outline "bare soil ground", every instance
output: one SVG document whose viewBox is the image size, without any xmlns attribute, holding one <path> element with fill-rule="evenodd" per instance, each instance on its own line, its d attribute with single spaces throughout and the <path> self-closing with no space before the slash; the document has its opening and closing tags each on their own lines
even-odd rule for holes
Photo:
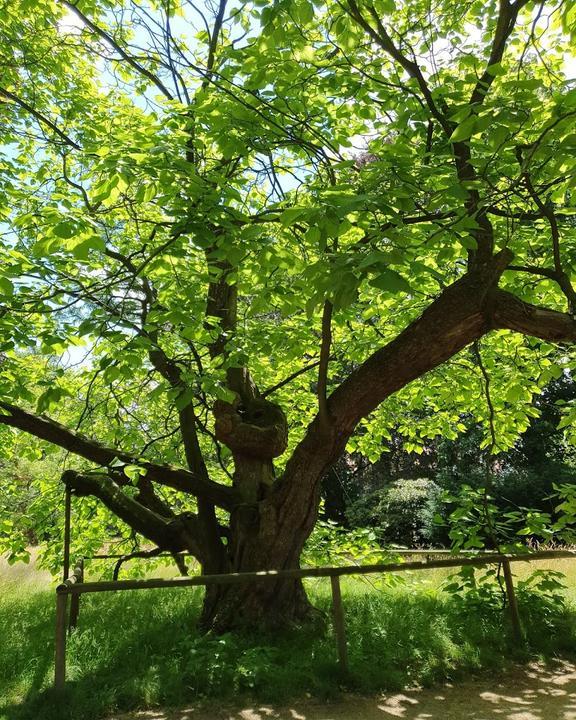
<svg viewBox="0 0 576 720">
<path fill-rule="evenodd" d="M 565 661 L 561 661 L 552 666 L 536 663 L 516 669 L 499 677 L 481 679 L 432 689 L 416 689 L 397 694 L 384 695 L 372 698 L 347 696 L 337 703 L 322 703 L 310 700 L 302 700 L 285 707 L 261 706 L 234 708 L 227 706 L 200 708 L 191 707 L 177 711 L 150 711 L 117 716 L 109 720 L 390 720 L 397 718 L 408 720 L 576 720 L 576 665 Z"/>
</svg>

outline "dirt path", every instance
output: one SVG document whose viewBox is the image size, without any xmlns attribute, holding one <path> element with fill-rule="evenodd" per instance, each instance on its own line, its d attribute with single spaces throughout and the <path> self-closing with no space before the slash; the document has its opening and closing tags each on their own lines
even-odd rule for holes
<svg viewBox="0 0 576 720">
<path fill-rule="evenodd" d="M 576 665 L 562 661 L 551 667 L 535 663 L 493 679 L 487 678 L 433 689 L 417 690 L 371 698 L 349 696 L 337 703 L 322 703 L 307 700 L 295 702 L 287 707 L 257 706 L 240 709 L 222 706 L 208 710 L 191 707 L 180 711 L 154 711 L 118 716 L 109 720 L 390 720 L 397 718 L 408 720 L 576 720 Z"/>
</svg>

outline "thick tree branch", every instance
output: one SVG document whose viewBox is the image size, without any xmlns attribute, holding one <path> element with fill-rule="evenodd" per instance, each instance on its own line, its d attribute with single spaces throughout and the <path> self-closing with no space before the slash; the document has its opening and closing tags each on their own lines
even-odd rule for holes
<svg viewBox="0 0 576 720">
<path fill-rule="evenodd" d="M 206 74 L 203 80 L 202 85 L 203 89 L 207 87 L 211 81 L 216 59 L 216 51 L 224 19 L 224 16 L 227 4 L 227 0 L 219 0 L 218 11 L 217 11 L 214 24 L 210 38 L 208 50 L 208 56 L 206 66 Z"/>
<path fill-rule="evenodd" d="M 491 86 L 496 76 L 493 66 L 501 62 L 505 51 L 508 39 L 515 25 L 518 14 L 521 8 L 527 4 L 528 0 L 518 0 L 514 3 L 509 2 L 509 0 L 499 0 L 499 12 L 498 16 L 490 53 L 486 68 L 475 86 L 470 98 L 470 105 L 480 104 L 483 101 Z"/>
<path fill-rule="evenodd" d="M 108 466 L 116 460 L 129 464 L 135 464 L 146 470 L 146 478 L 150 480 L 199 497 L 207 498 L 216 505 L 225 509 L 231 509 L 236 503 L 236 494 L 233 489 L 200 477 L 189 471 L 171 466 L 155 464 L 118 449 L 107 447 L 96 441 L 73 432 L 61 424 L 47 418 L 38 416 L 5 402 L 0 402 L 0 424 L 11 426 L 54 444 L 101 466 Z"/>
<path fill-rule="evenodd" d="M 509 329 L 553 342 L 572 342 L 576 340 L 576 320 L 566 314 L 530 305 L 510 294 L 497 288 L 499 278 L 511 260 L 511 251 L 505 250 L 494 257 L 492 263 L 466 275 L 443 291 L 431 305 L 394 340 L 377 351 L 363 363 L 333 392 L 328 401 L 331 417 L 330 433 L 326 433 L 317 415 L 287 463 L 283 477 L 263 503 L 261 513 L 262 523 L 268 515 L 284 527 L 293 530 L 297 522 L 308 532 L 314 524 L 319 496 L 320 478 L 341 453 L 359 421 L 370 414 L 386 398 L 450 359 L 457 353 L 493 329 Z"/>
<path fill-rule="evenodd" d="M 468 274 L 444 290 L 419 318 L 406 328 L 396 339 L 377 351 L 356 369 L 334 392 L 329 399 L 329 407 L 335 426 L 349 436 L 357 423 L 371 412 L 386 398 L 413 380 L 446 361 L 469 344 L 483 335 L 490 327 L 489 310 L 490 298 L 502 273 L 511 259 L 511 253 L 506 250 L 497 255 L 489 266 Z"/>
<path fill-rule="evenodd" d="M 529 304 L 508 292 L 497 289 L 498 280 L 508 264 L 511 256 L 510 251 L 502 251 L 485 271 L 468 274 L 444 290 L 416 321 L 412 323 L 391 342 L 377 351 L 363 363 L 333 392 L 328 401 L 332 433 L 331 437 L 320 442 L 324 435 L 319 417 L 314 420 L 286 467 L 284 487 L 279 487 L 278 494 L 287 492 L 286 485 L 291 477 L 299 473 L 299 468 L 313 463 L 319 466 L 319 476 L 342 451 L 359 421 L 370 414 L 382 401 L 409 383 L 444 363 L 461 350 L 493 329 L 509 329 L 552 342 L 576 342 L 576 319 L 567 314 Z"/>
<path fill-rule="evenodd" d="M 169 518 L 173 518 L 175 515 L 170 506 L 158 497 L 154 489 L 152 482 L 147 478 L 141 476 L 137 483 L 138 493 L 136 497 L 137 501 L 150 510 L 163 517 Z M 129 483 L 129 478 L 125 478 Z"/>
<path fill-rule="evenodd" d="M 96 496 L 107 507 L 134 530 L 155 543 L 159 548 L 175 552 L 189 550 L 199 557 L 201 553 L 201 547 L 198 542 L 198 520 L 193 514 L 187 513 L 168 519 L 154 512 L 123 492 L 120 486 L 108 475 L 101 473 L 81 473 L 69 470 L 62 474 L 62 482 L 79 496 Z"/>
<path fill-rule="evenodd" d="M 333 305 L 328 299 L 324 304 L 322 318 L 322 332 L 321 339 L 320 358 L 318 370 L 317 395 L 318 399 L 319 415 L 322 423 L 326 424 L 329 420 L 329 414 L 327 402 L 328 369 L 332 336 L 331 325 Z"/>
<path fill-rule="evenodd" d="M 572 343 L 576 341 L 576 319 L 572 315 L 527 303 L 514 295 L 506 291 L 500 290 L 495 295 L 493 322 L 494 329 L 508 329 L 545 340 L 549 342 Z"/>
<path fill-rule="evenodd" d="M 62 474 L 62 482 L 79 496 L 93 496 L 99 499 L 114 513 L 136 531 L 156 543 L 159 547 L 172 550 L 181 550 L 181 547 L 173 547 L 173 543 L 177 542 L 171 530 L 171 521 L 145 507 L 122 491 L 121 486 L 105 473 L 81 473 L 69 470 Z"/>
<path fill-rule="evenodd" d="M 208 472 L 203 458 L 198 439 L 196 415 L 192 403 L 188 403 L 178 411 L 180 429 L 187 463 L 190 471 L 208 481 Z M 158 337 L 151 337 L 157 346 L 149 352 L 150 361 L 154 367 L 170 384 L 173 389 L 182 393 L 186 392 L 187 388 L 178 365 L 170 359 L 157 343 Z"/>
<path fill-rule="evenodd" d="M 368 415 L 385 399 L 409 383 L 437 367 L 486 333 L 491 327 L 490 315 L 491 297 L 496 288 L 498 280 L 511 258 L 511 253 L 506 250 L 496 255 L 491 264 L 473 273 L 469 273 L 443 291 L 418 319 L 413 322 L 391 342 L 379 349 L 350 374 L 329 397 L 328 404 L 331 419 L 329 436 L 317 415 L 287 464 L 282 485 L 290 484 L 290 478 L 300 472 L 299 468 L 313 463 L 319 467 L 318 476 L 340 455 L 360 420 Z M 279 496 L 288 490 L 280 486 L 277 492 Z"/>
<path fill-rule="evenodd" d="M 382 401 L 409 383 L 437 367 L 493 329 L 508 329 L 541 338 L 550 342 L 576 342 L 576 320 L 567 314 L 531 305 L 510 294 L 497 288 L 498 280 L 511 259 L 510 251 L 502 251 L 491 264 L 465 276 L 442 292 L 420 317 L 412 323 L 394 340 L 376 352 L 361 365 L 333 392 L 328 401 L 331 415 L 330 433 L 326 433 L 318 417 L 313 421 L 288 462 L 283 477 L 263 504 L 262 517 L 268 514 L 293 531 L 295 516 L 307 529 L 313 526 L 319 494 L 320 478 L 341 453 L 359 421 L 370 414 Z M 302 492 L 303 482 L 308 492 Z"/>
<path fill-rule="evenodd" d="M 209 350 L 212 358 L 225 354 L 226 343 L 231 333 L 235 332 L 237 319 L 237 284 L 229 284 L 228 278 L 233 269 L 227 260 L 214 260 L 210 255 L 216 248 L 209 249 L 206 253 L 207 266 L 213 278 L 209 283 L 207 295 L 205 327 L 217 333 L 215 339 L 210 343 Z"/>
<path fill-rule="evenodd" d="M 201 561 L 205 572 L 220 572 L 225 570 L 225 548 L 221 540 L 221 535 L 215 509 L 215 503 L 211 497 L 205 496 L 198 496 L 198 521 L 203 539 L 204 553 Z M 225 487 L 217 483 L 211 483 L 208 471 L 200 445 L 197 429 L 198 422 L 192 400 L 178 410 L 179 426 L 187 464 L 191 472 L 205 483 L 210 483 L 219 487 Z M 179 366 L 163 351 L 158 342 L 157 331 L 151 337 L 156 347 L 148 354 L 153 365 L 174 389 L 184 394 L 188 389 Z"/>
</svg>

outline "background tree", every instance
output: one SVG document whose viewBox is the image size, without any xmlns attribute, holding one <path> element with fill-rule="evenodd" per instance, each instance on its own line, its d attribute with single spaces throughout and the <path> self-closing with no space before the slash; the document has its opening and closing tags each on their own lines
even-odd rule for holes
<svg viewBox="0 0 576 720">
<path fill-rule="evenodd" d="M 316 520 L 321 479 L 361 425 L 367 430 L 351 441 L 351 449 L 378 441 L 409 407 L 436 411 L 414 436 L 456 433 L 463 408 L 486 423 L 493 447 L 510 445 L 534 411 L 531 398 L 548 379 L 557 357 L 552 343 L 572 343 L 576 336 L 571 278 L 574 253 L 573 198 L 576 91 L 564 75 L 564 48 L 576 21 L 568 2 L 421 2 L 331 2 L 316 6 L 306 0 L 197 6 L 177 0 L 62 0 L 37 7 L 28 0 L 3 5 L 0 87 L 3 148 L 1 191 L 3 228 L 1 424 L 61 447 L 74 456 L 62 479 L 78 495 L 96 497 L 134 531 L 167 551 L 190 550 L 208 573 L 298 566 L 301 549 Z M 304 619 L 311 610 L 300 583 L 282 581 L 208 591 L 203 623 L 222 630 L 237 622 L 278 623 Z M 83 387 L 69 395 L 70 364 L 53 359 L 84 341 L 87 355 L 76 372 Z M 38 379 L 29 373 L 25 347 L 49 355 L 34 413 Z M 364 137 L 365 154 L 351 150 L 353 136 Z M 476 342 L 476 353 L 460 352 Z M 487 377 L 493 390 L 487 403 Z"/>
<path fill-rule="evenodd" d="M 525 530 L 527 514 L 537 512 L 558 516 L 555 510 L 560 502 L 554 486 L 575 483 L 574 447 L 567 442 L 564 431 L 558 428 L 563 408 L 574 400 L 576 388 L 570 376 L 563 375 L 557 379 L 550 381 L 533 402 L 538 412 L 511 448 L 489 457 L 482 447 L 485 430 L 470 417 L 462 416 L 461 421 L 466 429 L 455 438 L 438 437 L 426 440 L 420 438 L 421 445 L 411 452 L 406 451 L 405 444 L 415 444 L 395 432 L 379 447 L 383 455 L 373 464 L 359 453 L 351 454 L 346 452 L 324 477 L 322 484 L 323 517 L 349 527 L 373 527 L 382 544 L 398 543 L 408 547 L 422 545 L 450 546 L 448 518 L 454 507 L 443 499 L 446 495 L 456 496 L 464 485 L 478 491 L 486 486 L 486 462 L 491 468 L 491 481 L 488 491 L 503 515 L 510 513 L 518 513 L 516 523 L 509 523 L 518 531 Z M 421 410 L 412 413 L 412 422 L 422 429 L 427 419 Z M 438 513 L 443 518 L 442 525 L 437 522 Z"/>
</svg>

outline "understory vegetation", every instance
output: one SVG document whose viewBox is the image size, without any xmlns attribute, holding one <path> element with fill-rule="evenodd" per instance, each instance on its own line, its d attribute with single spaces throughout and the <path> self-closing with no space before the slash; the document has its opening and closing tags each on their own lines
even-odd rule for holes
<svg viewBox="0 0 576 720">
<path fill-rule="evenodd" d="M 342 691 L 368 693 L 455 680 L 486 670 L 501 671 L 514 661 L 572 655 L 576 643 L 576 617 L 570 594 L 550 599 L 559 588 L 553 583 L 537 590 L 522 589 L 527 570 L 519 569 L 519 603 L 527 638 L 522 646 L 513 641 L 497 585 L 478 582 L 479 592 L 470 591 L 461 599 L 439 589 L 456 584 L 442 570 L 407 574 L 405 582 L 383 577 L 348 579 L 343 586 L 351 674 L 344 676 L 338 669 L 335 643 L 331 628 L 329 584 L 325 581 L 310 581 L 306 589 L 324 617 L 317 624 L 280 633 L 203 635 L 194 628 L 202 607 L 199 588 L 90 595 L 83 598 L 79 627 L 68 640 L 68 684 L 63 696 L 52 691 L 54 595 L 45 581 L 8 583 L 0 603 L 0 719 L 5 720 L 88 720 L 107 716 L 117 710 L 176 706 L 191 702 L 273 702 L 277 705 L 308 694 L 322 698 L 337 698 Z M 554 573 L 562 569 L 573 575 L 570 560 L 545 564 Z"/>
</svg>

